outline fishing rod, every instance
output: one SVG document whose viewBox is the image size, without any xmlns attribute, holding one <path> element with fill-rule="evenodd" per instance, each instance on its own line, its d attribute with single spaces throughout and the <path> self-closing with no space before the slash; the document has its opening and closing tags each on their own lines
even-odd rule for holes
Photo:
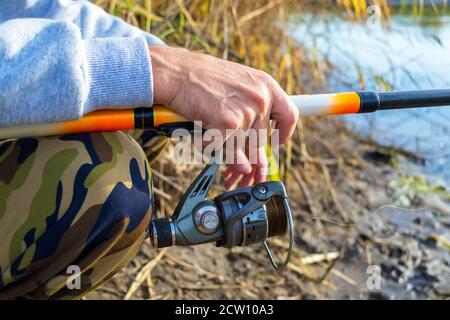
<svg viewBox="0 0 450 320">
<path fill-rule="evenodd" d="M 14 127 L 0 128 L 0 139 L 47 136 L 89 132 L 114 131 L 137 129 L 153 129 L 169 136 L 175 129 L 182 128 L 193 130 L 194 126 L 192 122 L 168 108 L 159 105 L 148 108 L 129 109 L 119 110 L 102 110 L 91 113 L 78 120 L 63 122 L 27 125 Z M 412 108 L 441 107 L 450 105 L 450 89 L 439 89 L 437 90 L 428 90 L 389 92 L 360 91 L 330 94 L 294 95 L 290 97 L 299 110 L 300 116 L 315 116 L 369 113 L 384 110 L 390 110 Z"/>
<path fill-rule="evenodd" d="M 293 220 L 284 184 L 280 181 L 269 181 L 229 191 L 212 198 L 207 197 L 220 165 L 215 162 L 207 165 L 187 190 L 170 218 L 152 219 L 148 231 L 148 236 L 153 247 L 160 248 L 175 246 L 189 246 L 215 242 L 217 246 L 228 248 L 251 245 L 262 243 L 272 266 L 279 271 L 288 265 L 293 250 L 294 238 Z M 182 128 L 193 130 L 195 124 L 163 105 L 147 108 L 120 110 L 104 110 L 91 113 L 77 121 L 0 128 L 0 139 L 45 136 L 90 132 L 113 131 L 136 129 L 146 129 L 155 130 L 164 135 L 170 135 L 175 129 Z M 445 90 L 433 90 L 379 93 L 368 91 L 326 94 L 290 96 L 292 100 L 299 110 L 300 116 L 313 116 L 347 114 L 366 113 L 384 110 L 445 106 L 450 105 L 450 89 Z M 287 254 L 280 263 L 268 246 L 267 239 L 289 234 L 289 240 L 286 246 Z"/>
<path fill-rule="evenodd" d="M 219 165 L 211 164 L 206 166 L 188 189 L 177 206 L 171 218 L 152 219 L 149 230 L 149 237 L 152 245 L 156 248 L 175 246 L 190 246 L 199 244 L 215 242 L 217 246 L 228 248 L 239 246 L 245 246 L 262 243 L 271 264 L 277 270 L 281 270 L 288 265 L 292 253 L 294 241 L 294 231 L 293 220 L 284 184 L 280 181 L 269 181 L 248 187 L 240 188 L 224 193 L 211 200 L 207 197 Z M 434 90 L 430 91 L 391 92 L 387 93 L 365 92 L 355 92 L 335 94 L 292 96 L 291 98 L 299 109 L 301 116 L 346 114 L 374 112 L 378 110 L 385 110 L 450 105 L 450 90 Z M 288 234 L 287 253 L 284 259 L 279 263 L 269 247 L 267 240 L 276 236 L 280 236 Z M 175 119 L 170 114 L 170 110 L 157 108 L 153 113 L 153 118 L 148 118 L 149 124 L 160 128 L 165 125 L 173 125 Z M 139 122 L 143 123 L 141 115 Z"/>
</svg>

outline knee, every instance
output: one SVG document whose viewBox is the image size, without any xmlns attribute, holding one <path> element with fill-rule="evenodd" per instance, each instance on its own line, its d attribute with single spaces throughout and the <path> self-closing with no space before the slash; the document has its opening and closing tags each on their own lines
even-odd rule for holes
<svg viewBox="0 0 450 320">
<path fill-rule="evenodd" d="M 101 203 L 101 208 L 97 225 L 101 227 L 108 225 L 105 232 L 119 224 L 126 227 L 126 234 L 134 233 L 138 238 L 147 229 L 154 206 L 153 200 L 151 174 L 148 161 L 140 145 L 131 137 L 123 133 L 102 133 L 103 138 L 108 142 L 96 147 L 96 151 L 99 157 L 104 157 L 90 173 L 85 182 L 85 186 L 95 195 L 95 201 Z M 100 138 L 93 135 L 93 140 Z M 94 201 L 92 196 L 89 201 Z"/>
<path fill-rule="evenodd" d="M 153 206 L 151 176 L 149 166 L 143 151 L 134 139 L 122 132 L 68 135 L 59 137 L 19 140 L 2 148 L 3 159 L 2 163 L 14 163 L 14 167 L 9 166 L 0 168 L 0 180 L 5 180 L 0 197 L 0 213 L 21 222 L 17 227 L 7 230 L 0 226 L 0 231 L 13 241 L 18 243 L 37 244 L 36 259 L 48 257 L 56 250 L 60 238 L 70 230 L 76 230 L 76 237 L 88 246 L 98 244 L 111 234 L 111 230 L 121 225 L 127 234 L 136 234 L 130 240 L 141 236 L 148 226 Z M 20 247 L 16 246 L 19 252 L 13 252 L 13 256 L 20 254 Z"/>
<path fill-rule="evenodd" d="M 98 243 L 110 234 L 112 229 L 125 228 L 126 234 L 135 234 L 133 238 L 140 237 L 147 227 L 153 210 L 153 204 L 151 174 L 147 159 L 140 145 L 132 138 L 126 134 L 119 132 L 111 133 L 91 133 L 88 139 L 83 136 L 84 154 L 90 159 L 87 163 L 82 161 L 74 177 L 74 192 L 82 203 L 83 211 L 93 213 L 97 220 L 90 227 L 88 243 L 92 241 Z"/>
<path fill-rule="evenodd" d="M 0 143 L 0 222 L 0 237 L 9 249 L 0 252 L 0 288 L 28 275 L 29 287 L 19 287 L 14 291 L 26 293 L 37 286 L 35 279 L 39 279 L 39 283 L 45 283 L 66 266 L 81 261 L 86 268 L 96 265 L 103 273 L 98 273 L 99 277 L 106 277 L 131 256 L 129 252 L 135 250 L 143 238 L 152 214 L 152 196 L 151 175 L 148 163 L 142 150 L 135 140 L 123 133 L 93 133 L 48 138 L 26 139 Z M 100 263 L 102 257 L 112 255 L 118 260 L 117 265 L 111 266 L 111 259 L 105 260 L 106 266 Z M 9 275 L 6 279 L 3 274 Z"/>
</svg>

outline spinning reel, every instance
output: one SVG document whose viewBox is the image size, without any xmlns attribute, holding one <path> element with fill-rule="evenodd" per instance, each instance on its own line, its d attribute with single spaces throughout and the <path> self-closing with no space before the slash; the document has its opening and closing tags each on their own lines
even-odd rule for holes
<svg viewBox="0 0 450 320">
<path fill-rule="evenodd" d="M 213 242 L 219 247 L 231 248 L 237 246 L 246 246 L 262 242 L 273 268 L 280 270 L 288 264 L 293 248 L 294 237 L 293 220 L 283 182 L 273 181 L 261 183 L 253 186 L 241 188 L 222 194 L 213 199 L 207 199 L 208 193 L 214 181 L 219 165 L 215 163 L 207 165 L 189 188 L 176 208 L 172 217 L 152 220 L 149 232 L 152 245 L 157 248 L 173 246 L 189 246 Z M 267 244 L 266 239 L 285 234 L 289 232 L 289 244 L 287 256 L 281 265 L 276 262 Z"/>
</svg>

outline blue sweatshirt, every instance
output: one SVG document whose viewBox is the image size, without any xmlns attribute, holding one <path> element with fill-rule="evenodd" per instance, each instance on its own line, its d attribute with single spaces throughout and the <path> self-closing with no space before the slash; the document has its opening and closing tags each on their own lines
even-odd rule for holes
<svg viewBox="0 0 450 320">
<path fill-rule="evenodd" d="M 148 45 L 159 45 L 164 43 L 160 39 L 128 24 L 121 20 L 108 14 L 100 8 L 87 1 L 57 0 L 0 0 L 0 129 L 7 126 L 78 119 L 88 112 L 104 108 L 121 108 L 145 106 L 151 106 L 153 102 L 152 72 Z"/>
</svg>

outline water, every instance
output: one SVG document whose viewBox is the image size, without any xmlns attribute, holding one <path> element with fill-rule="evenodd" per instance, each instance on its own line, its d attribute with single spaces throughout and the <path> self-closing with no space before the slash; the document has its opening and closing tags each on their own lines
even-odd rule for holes
<svg viewBox="0 0 450 320">
<path fill-rule="evenodd" d="M 290 25 L 293 36 L 320 59 L 328 59 L 336 68 L 329 80 L 333 91 L 350 91 L 362 89 L 362 82 L 367 90 L 406 90 L 440 88 L 450 88 L 450 16 L 444 16 L 423 18 L 419 20 L 410 16 L 393 15 L 390 27 L 364 23 L 352 23 L 335 16 L 322 16 L 303 14 L 294 18 Z M 426 166 L 420 170 L 429 176 L 439 180 L 445 184 L 450 186 L 450 107 L 393 111 L 386 111 L 368 115 L 356 115 L 346 116 L 346 120 L 353 129 L 384 144 L 397 146 L 419 154 L 426 159 Z"/>
</svg>

